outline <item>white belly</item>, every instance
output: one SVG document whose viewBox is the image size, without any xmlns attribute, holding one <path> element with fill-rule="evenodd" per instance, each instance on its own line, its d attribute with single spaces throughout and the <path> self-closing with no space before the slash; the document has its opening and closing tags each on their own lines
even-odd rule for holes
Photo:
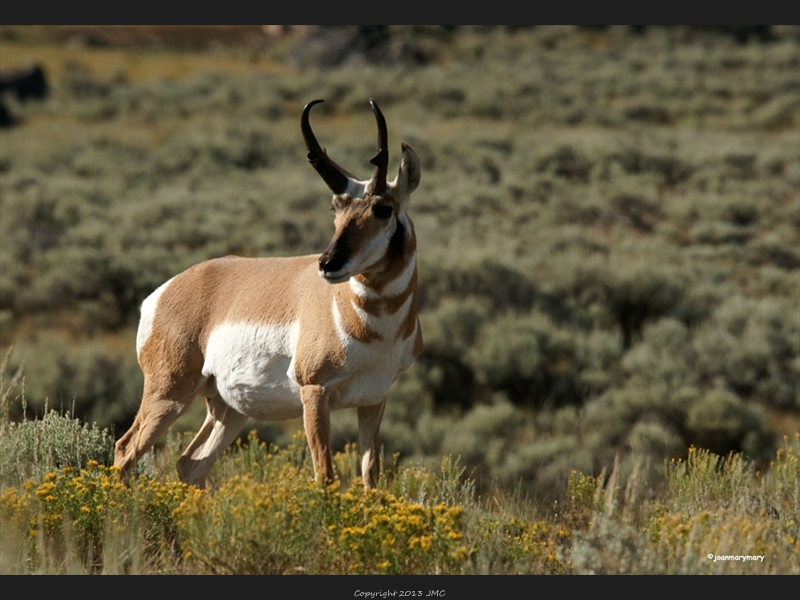
<svg viewBox="0 0 800 600">
<path fill-rule="evenodd" d="M 234 410 L 260 421 L 277 421 L 301 417 L 303 412 L 299 385 L 295 377 L 293 357 L 297 346 L 299 324 L 277 325 L 257 325 L 238 323 L 219 326 L 210 335 L 206 346 L 203 376 L 212 378 L 221 399 Z M 339 328 L 340 340 L 344 347 L 346 358 L 341 372 L 324 384 L 333 392 L 330 406 L 332 410 L 376 404 L 384 399 L 399 372 L 406 369 L 413 360 L 414 334 L 399 345 L 391 340 L 363 344 L 349 337 Z"/>
<path fill-rule="evenodd" d="M 235 410 L 260 421 L 278 421 L 302 416 L 302 404 L 300 398 L 300 387 L 291 375 L 292 357 L 296 344 L 298 328 L 296 324 L 275 325 L 225 324 L 215 329 L 208 338 L 202 375 L 213 378 L 221 399 Z"/>
</svg>

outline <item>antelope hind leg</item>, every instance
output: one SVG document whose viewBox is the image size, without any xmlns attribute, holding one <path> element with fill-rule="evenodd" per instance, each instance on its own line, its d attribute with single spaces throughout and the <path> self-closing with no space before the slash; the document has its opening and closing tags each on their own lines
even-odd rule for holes
<svg viewBox="0 0 800 600">
<path fill-rule="evenodd" d="M 206 398 L 207 410 L 207 415 L 203 425 L 177 463 L 177 469 L 179 477 L 184 483 L 204 488 L 206 478 L 213 464 L 217 459 L 234 440 L 246 422 L 248 417 L 234 410 L 228 406 L 218 397 Z"/>
<path fill-rule="evenodd" d="M 196 393 L 196 388 L 186 389 L 182 391 L 172 390 L 168 393 L 164 393 L 146 379 L 142 403 L 133 424 L 127 433 L 118 440 L 115 446 L 115 456 L 114 465 L 120 468 L 120 478 L 124 481 L 128 480 L 136 463 L 166 432 L 170 426 L 185 410 L 191 403 Z"/>
</svg>

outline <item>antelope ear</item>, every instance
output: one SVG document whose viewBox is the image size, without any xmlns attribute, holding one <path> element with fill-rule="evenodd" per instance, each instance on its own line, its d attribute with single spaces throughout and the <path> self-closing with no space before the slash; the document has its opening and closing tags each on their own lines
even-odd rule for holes
<svg viewBox="0 0 800 600">
<path fill-rule="evenodd" d="M 421 172 L 419 159 L 411 147 L 402 142 L 402 158 L 398 174 L 394 182 L 391 184 L 395 189 L 401 198 L 405 198 L 415 190 L 420 182 Z"/>
</svg>

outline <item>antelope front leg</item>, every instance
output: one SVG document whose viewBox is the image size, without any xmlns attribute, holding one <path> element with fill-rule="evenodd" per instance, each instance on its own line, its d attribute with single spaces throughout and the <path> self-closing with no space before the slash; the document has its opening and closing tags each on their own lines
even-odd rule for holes
<svg viewBox="0 0 800 600">
<path fill-rule="evenodd" d="M 379 430 L 386 402 L 385 398 L 378 405 L 358 407 L 359 443 L 362 454 L 362 479 L 366 489 L 375 488 L 379 475 Z"/>
<path fill-rule="evenodd" d="M 333 482 L 334 476 L 330 446 L 330 411 L 328 394 L 323 386 L 313 385 L 306 385 L 301 388 L 301 397 L 303 408 L 304 427 L 311 452 L 313 461 L 316 481 L 328 484 Z"/>
</svg>

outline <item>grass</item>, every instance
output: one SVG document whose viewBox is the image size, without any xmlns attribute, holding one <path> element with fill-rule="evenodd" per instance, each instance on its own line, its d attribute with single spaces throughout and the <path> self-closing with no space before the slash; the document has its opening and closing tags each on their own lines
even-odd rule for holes
<svg viewBox="0 0 800 600">
<path fill-rule="evenodd" d="M 171 465 L 181 441 L 175 433 L 160 457 L 154 455 L 127 486 L 119 482 L 116 469 L 91 458 L 33 458 L 30 478 L 21 481 L 13 470 L 0 470 L 0 573 L 347 574 L 418 574 L 723 573 L 796 574 L 800 566 L 800 498 L 800 436 L 785 442 L 766 471 L 760 472 L 739 455 L 720 457 L 694 447 L 686 460 L 674 460 L 662 466 L 664 479 L 652 487 L 638 462 L 626 477 L 618 461 L 610 474 L 593 477 L 571 472 L 563 503 L 548 504 L 508 495 L 495 487 L 482 497 L 458 461 L 446 456 L 438 469 L 384 463 L 379 488 L 365 491 L 357 475 L 358 454 L 352 445 L 334 457 L 339 479 L 327 488 L 313 482 L 311 460 L 302 434 L 285 448 L 265 445 L 254 434 L 227 452 L 215 468 L 210 489 L 201 490 L 176 481 Z M 23 423 L 41 445 L 55 447 L 70 443 L 91 448 L 96 442 L 93 428 L 76 426 L 73 418 L 51 412 L 42 419 Z M 12 445 L 3 442 L 0 459 L 5 466 Z M 24 435 L 17 429 L 6 433 L 3 439 Z"/>
</svg>

